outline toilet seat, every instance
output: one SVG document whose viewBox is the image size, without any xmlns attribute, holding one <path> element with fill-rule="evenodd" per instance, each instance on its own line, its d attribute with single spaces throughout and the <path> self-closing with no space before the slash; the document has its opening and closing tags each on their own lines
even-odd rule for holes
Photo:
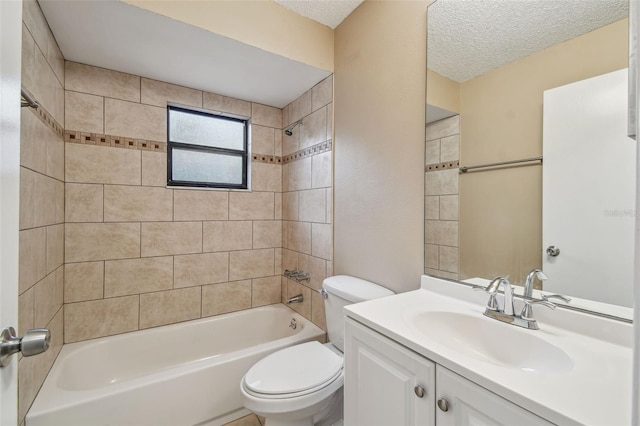
<svg viewBox="0 0 640 426">
<path fill-rule="evenodd" d="M 247 393 L 259 398 L 274 399 L 294 398 L 315 392 L 329 385 L 342 376 L 343 372 L 343 358 L 315 340 L 302 344 L 289 347 L 271 354 L 256 363 L 247 373 L 243 379 L 242 386 Z"/>
</svg>

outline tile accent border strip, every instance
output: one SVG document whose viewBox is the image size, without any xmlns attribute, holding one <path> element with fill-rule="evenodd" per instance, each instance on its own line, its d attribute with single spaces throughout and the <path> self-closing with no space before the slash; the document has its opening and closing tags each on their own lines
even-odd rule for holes
<svg viewBox="0 0 640 426">
<path fill-rule="evenodd" d="M 259 154 L 252 154 L 252 161 L 255 162 L 259 162 L 273 164 L 282 164 L 282 157 L 278 156 L 271 156 Z"/>
<path fill-rule="evenodd" d="M 286 164 L 322 153 L 327 152 L 332 150 L 332 140 L 328 140 L 324 142 L 322 142 L 302 150 L 290 154 L 283 157 L 283 163 Z"/>
<path fill-rule="evenodd" d="M 425 173 L 439 171 L 448 169 L 459 168 L 459 162 L 457 159 L 456 161 L 446 162 L 434 164 L 432 164 L 425 166 Z"/>
<path fill-rule="evenodd" d="M 35 114 L 38 119 L 57 135 L 62 138 L 64 137 L 64 131 L 63 126 L 59 124 L 47 110 L 40 104 L 37 109 L 28 108 L 31 112 Z"/>
<path fill-rule="evenodd" d="M 130 149 L 161 152 L 167 152 L 167 146 L 166 142 L 161 142 L 142 139 L 137 139 L 118 136 L 91 133 L 69 130 L 64 130 L 64 138 L 65 142 L 69 143 L 86 144 Z"/>
</svg>

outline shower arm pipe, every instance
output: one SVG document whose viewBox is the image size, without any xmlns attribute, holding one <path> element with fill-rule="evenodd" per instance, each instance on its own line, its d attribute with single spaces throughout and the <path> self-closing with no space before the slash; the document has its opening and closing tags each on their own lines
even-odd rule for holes
<svg viewBox="0 0 640 426">
<path fill-rule="evenodd" d="M 302 124 L 302 119 L 300 119 L 295 122 L 291 124 L 284 129 L 284 133 L 290 136 L 291 135 L 291 131 L 297 126 Z"/>
</svg>

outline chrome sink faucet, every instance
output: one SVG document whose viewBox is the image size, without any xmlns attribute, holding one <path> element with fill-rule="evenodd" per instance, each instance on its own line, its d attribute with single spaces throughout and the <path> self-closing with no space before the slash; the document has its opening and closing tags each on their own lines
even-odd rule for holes
<svg viewBox="0 0 640 426">
<path fill-rule="evenodd" d="M 533 317 L 531 305 L 536 304 L 541 304 L 554 310 L 555 306 L 553 303 L 543 300 L 537 301 L 525 298 L 523 300 L 525 305 L 520 315 L 515 314 L 513 300 L 514 297 L 513 288 L 507 278 L 503 277 L 496 277 L 486 288 L 478 287 L 474 289 L 482 289 L 490 295 L 484 315 L 491 318 L 514 325 L 534 330 L 540 329 L 537 322 Z M 504 287 L 504 308 L 501 310 L 496 299 L 496 296 L 500 286 Z"/>
</svg>

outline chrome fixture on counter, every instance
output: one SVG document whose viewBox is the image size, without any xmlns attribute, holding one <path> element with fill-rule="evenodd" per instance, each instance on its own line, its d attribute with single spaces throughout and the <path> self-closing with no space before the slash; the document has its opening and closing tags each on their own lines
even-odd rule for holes
<svg viewBox="0 0 640 426">
<path fill-rule="evenodd" d="M 484 314 L 486 316 L 510 324 L 529 329 L 535 330 L 539 329 L 537 322 L 533 317 L 532 305 L 540 304 L 555 310 L 555 305 L 549 301 L 543 300 L 533 300 L 529 298 L 524 298 L 523 301 L 525 305 L 520 315 L 514 314 L 513 295 L 514 297 L 513 289 L 507 278 L 503 277 L 496 277 L 486 288 L 478 287 L 473 288 L 476 290 L 481 289 L 490 295 Z M 498 290 L 501 285 L 504 287 L 504 308 L 500 310 L 496 297 Z M 537 275 L 536 269 L 530 275 Z M 533 277 L 527 282 L 533 282 Z"/>
<path fill-rule="evenodd" d="M 285 270 L 284 275 L 284 276 L 297 282 L 307 281 L 308 283 L 310 280 L 310 274 L 306 272 L 299 270 L 295 269 L 293 270 Z"/>
</svg>

